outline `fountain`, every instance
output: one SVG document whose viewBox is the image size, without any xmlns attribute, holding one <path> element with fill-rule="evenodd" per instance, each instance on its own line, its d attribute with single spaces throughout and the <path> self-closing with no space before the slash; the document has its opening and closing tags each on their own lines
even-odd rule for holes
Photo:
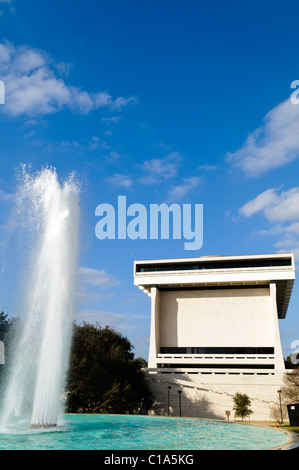
<svg viewBox="0 0 299 470">
<path fill-rule="evenodd" d="M 17 192 L 17 214 L 24 222 L 23 229 L 29 234 L 30 254 L 29 262 L 23 275 L 26 282 L 26 293 L 24 301 L 25 316 L 22 320 L 22 330 L 16 342 L 12 369 L 6 385 L 2 409 L 0 413 L 1 420 L 0 428 L 4 429 L 17 419 L 29 413 L 31 417 L 31 428 L 56 426 L 62 411 L 61 399 L 70 351 L 75 292 L 75 280 L 78 245 L 78 225 L 79 221 L 78 190 L 73 177 L 61 184 L 55 170 L 47 168 L 34 175 L 23 168 L 21 183 Z"/>
<path fill-rule="evenodd" d="M 55 170 L 47 168 L 33 175 L 23 170 L 21 182 L 17 195 L 17 219 L 24 221 L 20 235 L 24 246 L 29 247 L 30 254 L 23 275 L 25 285 L 24 316 L 17 341 L 0 414 L 0 450 L 45 449 L 77 450 L 84 449 L 130 450 L 159 449 L 262 449 L 285 445 L 288 440 L 286 434 L 274 430 L 223 422 L 185 418 L 143 416 L 83 415 L 63 415 L 62 397 L 70 350 L 75 292 L 75 279 L 77 258 L 79 214 L 78 205 L 78 188 L 72 177 L 61 185 Z M 151 459 L 156 457 L 151 450 Z"/>
</svg>

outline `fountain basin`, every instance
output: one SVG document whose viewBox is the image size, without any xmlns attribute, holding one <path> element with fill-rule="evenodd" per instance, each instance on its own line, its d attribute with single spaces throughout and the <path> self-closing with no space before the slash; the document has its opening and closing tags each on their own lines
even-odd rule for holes
<svg viewBox="0 0 299 470">
<path fill-rule="evenodd" d="M 289 441 L 289 433 L 275 429 L 229 422 L 191 418 L 156 417 L 150 416 L 69 414 L 63 416 L 63 423 L 55 427 L 30 429 L 30 421 L 22 420 L 19 425 L 12 428 L 7 432 L 0 434 L 0 450 L 128 450 L 265 450 L 285 446 Z"/>
</svg>

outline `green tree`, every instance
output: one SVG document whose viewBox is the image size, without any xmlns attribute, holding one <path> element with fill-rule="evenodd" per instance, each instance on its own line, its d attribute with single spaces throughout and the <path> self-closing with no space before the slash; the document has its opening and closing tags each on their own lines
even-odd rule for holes
<svg viewBox="0 0 299 470">
<path fill-rule="evenodd" d="M 286 369 L 294 369 L 299 368 L 299 353 L 295 352 L 285 358 L 285 365 Z"/>
<path fill-rule="evenodd" d="M 1 311 L 0 316 L 0 341 L 3 341 L 5 350 L 5 364 L 0 365 L 0 393 L 4 383 L 6 374 L 12 361 L 12 357 L 13 343 L 14 335 L 18 328 L 18 318 L 8 318 L 8 315 Z"/>
<path fill-rule="evenodd" d="M 0 339 L 1 341 L 5 341 L 9 330 L 10 322 L 7 318 L 8 318 L 8 315 L 3 312 L 1 312 L 0 315 Z"/>
<path fill-rule="evenodd" d="M 276 421 L 280 423 L 288 420 L 288 415 L 287 404 L 299 403 L 299 372 L 289 372 L 283 375 L 283 380 L 284 384 L 281 389 L 282 393 L 281 400 L 281 404 L 279 402 L 271 406 L 271 417 Z M 277 397 L 278 400 L 278 394 Z"/>
<path fill-rule="evenodd" d="M 234 405 L 233 409 L 234 409 L 236 418 L 237 417 L 241 417 L 243 419 L 242 420 L 248 416 L 253 413 L 251 409 L 250 411 L 251 401 L 247 394 L 238 393 L 238 392 L 233 396 Z"/>
<path fill-rule="evenodd" d="M 146 413 L 152 404 L 153 398 L 144 373 L 144 360 L 139 358 L 135 359 L 132 350 L 132 346 L 127 338 L 108 327 L 102 328 L 98 325 L 84 324 L 80 326 L 74 324 L 73 343 L 68 373 L 67 390 L 67 412 L 110 413 Z"/>
<path fill-rule="evenodd" d="M 299 373 L 293 372 L 295 373 L 288 373 L 284 375 L 283 379 L 284 385 L 282 388 L 282 396 L 283 402 L 286 404 L 297 403 L 299 402 Z"/>
</svg>

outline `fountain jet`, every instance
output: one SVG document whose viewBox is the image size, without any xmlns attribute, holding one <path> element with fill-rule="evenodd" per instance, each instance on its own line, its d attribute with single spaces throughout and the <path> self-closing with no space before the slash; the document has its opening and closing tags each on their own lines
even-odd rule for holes
<svg viewBox="0 0 299 470">
<path fill-rule="evenodd" d="M 17 343 L 11 374 L 7 386 L 2 415 L 2 424 L 9 421 L 10 417 L 19 417 L 26 413 L 31 413 L 31 428 L 56 426 L 62 409 L 61 402 L 71 343 L 78 245 L 79 208 L 78 199 L 79 190 L 72 177 L 61 184 L 55 170 L 47 168 L 32 176 L 24 171 L 18 195 L 19 216 L 25 219 L 25 228 L 31 235 L 30 245 L 32 245 L 30 262 L 24 274 L 27 283 L 25 300 L 26 314 L 23 321 L 22 332 Z"/>
</svg>

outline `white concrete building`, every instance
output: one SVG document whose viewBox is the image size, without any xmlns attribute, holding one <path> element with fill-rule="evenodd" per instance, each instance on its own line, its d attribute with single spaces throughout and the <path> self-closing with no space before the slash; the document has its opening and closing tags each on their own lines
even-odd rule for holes
<svg viewBox="0 0 299 470">
<path fill-rule="evenodd" d="M 158 402 L 157 408 L 178 415 L 190 416 L 212 417 L 225 419 L 228 413 L 233 417 L 233 397 L 236 392 L 245 393 L 252 399 L 253 420 L 270 420 L 271 408 L 278 402 L 278 394 L 285 371 L 278 321 L 286 316 L 295 277 L 294 254 L 280 254 L 243 256 L 205 257 L 185 259 L 134 261 L 134 283 L 151 297 L 151 325 L 148 370 L 151 383 Z"/>
</svg>

